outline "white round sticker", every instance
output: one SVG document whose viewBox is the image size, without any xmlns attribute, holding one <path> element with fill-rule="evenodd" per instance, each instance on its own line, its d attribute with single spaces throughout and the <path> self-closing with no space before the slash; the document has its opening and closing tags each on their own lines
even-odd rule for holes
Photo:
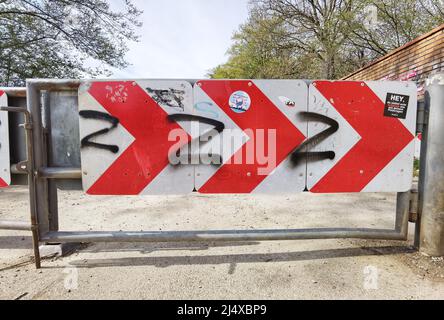
<svg viewBox="0 0 444 320">
<path fill-rule="evenodd" d="M 234 112 L 238 113 L 242 113 L 247 112 L 251 105 L 251 99 L 249 95 L 245 92 L 243 91 L 236 91 L 230 96 L 229 103 L 230 107 Z"/>
</svg>

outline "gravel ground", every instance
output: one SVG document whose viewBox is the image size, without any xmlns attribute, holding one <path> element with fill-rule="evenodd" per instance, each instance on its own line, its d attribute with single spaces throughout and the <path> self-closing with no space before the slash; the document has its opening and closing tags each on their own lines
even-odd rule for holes
<svg viewBox="0 0 444 320">
<path fill-rule="evenodd" d="M 31 258 L 31 238 L 28 232 L 0 231 L 0 298 L 5 299 L 444 299 L 444 260 L 422 256 L 411 248 L 412 241 L 316 240 L 267 242 L 203 243 L 93 244 L 85 245 L 69 256 L 61 258 L 48 258 L 43 261 L 43 269 L 35 271 Z M 395 194 L 374 194 L 330 195 L 299 194 L 276 196 L 247 196 L 235 195 L 213 196 L 200 195 L 184 196 L 120 197 L 89 197 L 80 192 L 60 191 L 59 195 L 60 229 L 64 231 L 106 230 L 187 230 L 331 227 L 355 227 L 394 228 Z M 27 190 L 21 186 L 0 190 L 0 219 L 26 219 L 28 212 Z"/>
</svg>

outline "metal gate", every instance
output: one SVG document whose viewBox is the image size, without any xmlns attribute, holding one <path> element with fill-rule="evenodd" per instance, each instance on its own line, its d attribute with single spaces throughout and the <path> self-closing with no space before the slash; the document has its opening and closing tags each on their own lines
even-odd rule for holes
<svg viewBox="0 0 444 320">
<path fill-rule="evenodd" d="M 219 241 L 347 238 L 407 240 L 417 108 L 415 84 L 406 82 L 370 82 L 279 80 L 150 80 L 128 81 L 28 80 L 26 89 L 27 109 L 31 116 L 26 126 L 28 130 L 28 160 L 21 163 L 22 170 L 28 173 L 32 222 L 35 238 L 36 264 L 39 268 L 38 243 L 152 241 Z M 202 193 L 256 193 L 309 192 L 326 193 L 349 192 L 398 192 L 394 229 L 389 230 L 344 228 L 261 230 L 242 230 L 135 232 L 62 232 L 58 226 L 57 188 L 81 189 L 92 195 L 185 194 L 195 191 Z M 13 108 L 3 108 L 4 111 L 21 111 Z"/>
</svg>

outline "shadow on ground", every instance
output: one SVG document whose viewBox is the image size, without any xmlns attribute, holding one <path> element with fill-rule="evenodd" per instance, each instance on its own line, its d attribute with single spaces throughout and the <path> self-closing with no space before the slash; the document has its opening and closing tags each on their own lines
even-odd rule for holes
<svg viewBox="0 0 444 320">
<path fill-rule="evenodd" d="M 32 250 L 32 237 L 28 236 L 2 236 L 4 237 L 0 237 L 0 249 L 27 249 Z"/>
<path fill-rule="evenodd" d="M 368 247 L 337 249 L 320 250 L 297 252 L 259 253 L 249 254 L 200 255 L 149 257 L 140 257 L 105 259 L 84 259 L 71 261 L 69 265 L 81 268 L 94 268 L 115 267 L 138 266 L 153 266 L 163 268 L 171 266 L 192 265 L 211 265 L 224 264 L 282 262 L 291 262 L 349 257 L 402 254 L 416 252 L 413 248 L 405 246 L 387 246 L 385 247 Z M 168 246 L 166 250 L 190 250 L 182 244 L 178 247 Z M 209 245 L 203 245 L 194 250 L 203 250 L 208 249 Z M 154 248 L 144 252 L 150 252 L 158 250 Z M 249 245 L 246 242 L 239 245 Z M 159 250 L 165 250 L 162 246 Z M 226 244 L 231 246 L 234 244 Z"/>
</svg>

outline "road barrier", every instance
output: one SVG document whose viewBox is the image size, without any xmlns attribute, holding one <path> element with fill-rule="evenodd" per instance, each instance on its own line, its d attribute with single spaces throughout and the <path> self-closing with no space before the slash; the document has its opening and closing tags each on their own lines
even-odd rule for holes
<svg viewBox="0 0 444 320">
<path fill-rule="evenodd" d="M 412 82 L 356 81 L 249 80 L 142 80 L 134 81 L 28 80 L 26 91 L 27 110 L 31 116 L 25 126 L 28 130 L 28 160 L 19 161 L 17 173 L 26 171 L 29 178 L 31 213 L 35 242 L 36 266 L 40 267 L 37 243 L 169 241 L 220 241 L 348 238 L 407 240 L 413 172 L 414 140 L 417 132 L 417 109 L 416 86 Z M 242 230 L 135 232 L 63 232 L 58 229 L 57 189 L 82 189 L 90 195 L 118 195 L 212 193 L 276 193 L 313 192 L 318 193 L 359 192 L 398 192 L 394 229 L 389 230 L 358 228 L 338 228 L 275 230 Z M 3 108 L 10 112 L 20 110 Z M 423 154 L 428 149 L 425 143 Z"/>
</svg>

